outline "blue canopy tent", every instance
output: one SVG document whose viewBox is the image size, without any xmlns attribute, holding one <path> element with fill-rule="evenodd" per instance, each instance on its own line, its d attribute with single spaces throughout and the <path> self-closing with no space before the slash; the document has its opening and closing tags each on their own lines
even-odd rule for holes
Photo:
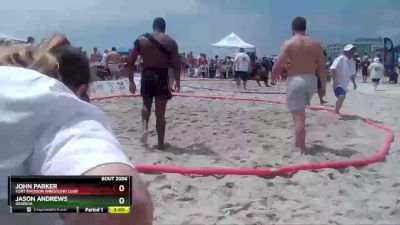
<svg viewBox="0 0 400 225">
<path fill-rule="evenodd" d="M 123 48 L 118 48 L 117 51 L 120 55 L 129 55 L 129 53 L 131 49 L 129 48 L 121 47 Z"/>
</svg>

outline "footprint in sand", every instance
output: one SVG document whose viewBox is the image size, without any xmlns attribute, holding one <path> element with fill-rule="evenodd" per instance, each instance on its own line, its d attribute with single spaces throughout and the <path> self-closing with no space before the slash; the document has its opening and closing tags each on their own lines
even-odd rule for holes
<svg viewBox="0 0 400 225">
<path fill-rule="evenodd" d="M 232 216 L 233 215 L 240 213 L 238 212 L 246 211 L 250 208 L 253 203 L 253 201 L 249 201 L 251 202 L 247 202 L 243 204 L 239 204 L 238 206 L 234 207 L 227 208 L 223 209 L 227 214 Z"/>
<path fill-rule="evenodd" d="M 158 189 L 161 190 L 166 190 L 164 189 L 169 190 L 170 190 L 172 186 L 169 184 L 167 184 L 162 186 Z"/>
<path fill-rule="evenodd" d="M 253 132 L 249 129 L 245 129 L 241 131 L 243 132 L 241 133 L 245 134 L 250 133 L 255 133 Z"/>
<path fill-rule="evenodd" d="M 153 181 L 158 182 L 162 181 L 166 179 L 167 175 L 163 174 L 161 175 L 159 175 L 154 178 Z"/>
<path fill-rule="evenodd" d="M 241 158 L 240 156 L 232 156 L 231 159 L 238 160 L 242 159 Z"/>
<path fill-rule="evenodd" d="M 263 147 L 263 150 L 268 150 L 273 148 L 274 146 L 267 144 L 265 144 L 261 147 Z"/>
<path fill-rule="evenodd" d="M 231 189 L 235 187 L 236 187 L 235 183 L 231 182 L 226 182 L 224 186 L 225 187 Z"/>
<path fill-rule="evenodd" d="M 191 185 L 188 185 L 185 189 L 185 190 L 182 196 L 179 197 L 175 200 L 180 201 L 192 201 L 196 199 L 198 199 L 198 193 L 199 189 L 198 188 Z"/>
</svg>

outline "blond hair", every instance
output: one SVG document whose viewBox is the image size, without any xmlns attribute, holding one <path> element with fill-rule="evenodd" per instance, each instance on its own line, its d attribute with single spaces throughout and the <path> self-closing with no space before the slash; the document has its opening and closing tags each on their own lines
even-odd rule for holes
<svg viewBox="0 0 400 225">
<path fill-rule="evenodd" d="M 65 44 L 69 44 L 69 42 L 64 35 L 56 33 L 46 40 L 42 42 L 39 46 L 35 47 L 24 45 L 16 45 L 8 46 L 0 48 L 0 66 L 13 66 L 26 68 L 30 69 L 35 70 L 43 74 L 58 78 L 58 71 L 59 66 L 57 58 L 51 53 L 55 48 Z"/>
</svg>

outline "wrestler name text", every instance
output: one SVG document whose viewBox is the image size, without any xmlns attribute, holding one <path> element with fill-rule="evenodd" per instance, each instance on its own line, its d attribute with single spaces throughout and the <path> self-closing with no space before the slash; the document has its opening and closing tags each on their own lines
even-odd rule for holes
<svg viewBox="0 0 400 225">
<path fill-rule="evenodd" d="M 68 196 L 16 196 L 15 201 L 18 202 L 64 202 L 68 201 Z"/>
<path fill-rule="evenodd" d="M 16 189 L 48 189 L 46 190 L 51 189 L 57 189 L 57 184 L 16 184 Z"/>
</svg>

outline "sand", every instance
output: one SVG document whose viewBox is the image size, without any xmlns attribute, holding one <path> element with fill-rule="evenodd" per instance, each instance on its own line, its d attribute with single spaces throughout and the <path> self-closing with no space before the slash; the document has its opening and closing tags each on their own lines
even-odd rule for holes
<svg viewBox="0 0 400 225">
<path fill-rule="evenodd" d="M 149 147 L 142 146 L 139 142 L 142 132 L 140 99 L 126 98 L 107 100 L 94 103 L 108 115 L 113 124 L 115 134 L 132 160 L 138 163 L 176 165 L 199 167 L 273 167 L 298 163 L 353 159 L 372 155 L 380 149 L 385 137 L 385 132 L 366 125 L 359 120 L 341 120 L 331 113 L 307 110 L 307 144 L 310 150 L 309 154 L 303 155 L 293 148 L 292 119 L 285 106 L 256 102 L 228 101 L 175 97 L 168 103 L 166 142 L 171 145 L 166 151 L 155 150 L 156 138 L 154 113 L 150 125 Z M 155 204 L 154 224 L 164 225 L 180 224 L 184 225 L 195 224 L 373 224 L 398 224 L 400 220 L 400 161 L 399 144 L 395 141 L 385 161 L 361 168 L 348 168 L 340 170 L 328 169 L 317 171 L 299 172 L 291 176 L 284 177 L 266 178 L 254 176 L 185 176 L 177 174 L 165 174 L 141 175 L 147 183 Z M 342 111 L 358 114 L 391 125 L 398 139 L 400 95 L 387 95 L 383 92 L 373 94 L 351 91 Z M 191 80 L 182 82 L 182 92 L 202 94 L 284 99 L 284 95 L 275 93 L 284 91 L 286 87 L 282 86 L 272 88 L 258 87 L 254 81 L 250 81 L 249 91 L 265 93 L 238 93 L 232 81 Z M 329 88 L 328 97 L 328 106 L 334 106 L 334 96 Z M 316 95 L 313 100 L 313 104 L 318 104 Z"/>
</svg>

